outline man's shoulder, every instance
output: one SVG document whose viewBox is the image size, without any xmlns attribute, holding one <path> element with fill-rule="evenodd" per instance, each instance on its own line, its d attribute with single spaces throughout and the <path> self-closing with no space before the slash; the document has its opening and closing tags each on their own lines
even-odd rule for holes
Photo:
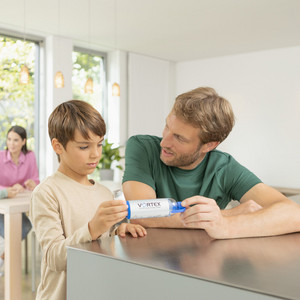
<svg viewBox="0 0 300 300">
<path fill-rule="evenodd" d="M 221 166 L 229 165 L 233 164 L 237 164 L 237 162 L 233 157 L 233 156 L 228 153 L 218 150 L 213 150 L 209 153 L 208 160 L 208 161 L 218 165 Z"/>
<path fill-rule="evenodd" d="M 126 147 L 131 150 L 138 151 L 136 150 L 140 151 L 153 152 L 160 151 L 160 146 L 161 138 L 156 136 L 150 135 L 136 135 L 131 137 L 130 137 L 127 143 Z"/>
<path fill-rule="evenodd" d="M 162 138 L 157 136 L 151 135 L 134 135 L 129 138 L 128 143 L 139 143 L 146 144 L 160 143 L 161 139 Z"/>
<path fill-rule="evenodd" d="M 211 158 L 215 158 L 225 160 L 231 159 L 232 157 L 231 155 L 225 152 L 218 150 L 217 151 L 216 149 L 209 152 L 210 153 L 209 157 Z"/>
</svg>

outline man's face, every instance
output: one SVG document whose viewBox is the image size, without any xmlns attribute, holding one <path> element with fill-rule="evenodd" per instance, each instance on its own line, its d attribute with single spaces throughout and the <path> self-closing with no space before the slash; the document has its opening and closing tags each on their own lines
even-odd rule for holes
<svg viewBox="0 0 300 300">
<path fill-rule="evenodd" d="M 171 166 L 178 167 L 182 169 L 193 169 L 202 161 L 205 156 L 205 153 L 201 152 L 202 145 L 199 137 L 200 129 L 194 127 L 186 123 L 171 112 L 167 118 L 165 127 L 163 131 L 163 137 L 161 143 L 160 142 L 161 150 L 160 158 L 166 165 Z"/>
</svg>

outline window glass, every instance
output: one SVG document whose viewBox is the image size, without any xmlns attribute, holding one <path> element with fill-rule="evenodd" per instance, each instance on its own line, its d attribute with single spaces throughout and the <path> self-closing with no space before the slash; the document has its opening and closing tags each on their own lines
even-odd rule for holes
<svg viewBox="0 0 300 300">
<path fill-rule="evenodd" d="M 100 113 L 104 119 L 107 125 L 107 105 L 105 67 L 105 55 L 100 53 L 92 53 L 87 50 L 75 49 L 72 54 L 73 64 L 72 85 L 73 95 L 73 99 L 77 99 L 86 101 L 95 107 Z M 93 89 L 92 93 L 87 92 L 85 88 L 88 78 L 91 78 L 93 82 Z M 91 178 L 96 181 L 100 181 L 100 172 L 96 169 L 94 173 L 89 176 Z"/>
<path fill-rule="evenodd" d="M 6 146 L 6 135 L 9 128 L 14 125 L 18 125 L 23 127 L 26 129 L 28 138 L 27 145 L 30 150 L 35 150 L 35 141 L 34 137 L 36 133 L 34 132 L 35 114 L 35 91 L 36 87 L 35 80 L 36 69 L 37 63 L 36 58 L 38 45 L 36 43 L 6 36 L 0 35 L 0 149 L 3 150 Z M 20 73 L 23 66 L 28 67 L 29 76 L 27 85 L 20 82 Z"/>
</svg>

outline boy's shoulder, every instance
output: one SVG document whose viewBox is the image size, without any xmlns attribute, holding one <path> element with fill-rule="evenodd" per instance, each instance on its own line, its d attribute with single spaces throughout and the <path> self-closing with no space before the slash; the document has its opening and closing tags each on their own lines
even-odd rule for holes
<svg viewBox="0 0 300 300">
<path fill-rule="evenodd" d="M 57 177 L 57 172 L 47 177 L 38 184 L 33 191 L 33 195 L 36 195 L 43 192 L 55 189 L 57 185 L 62 185 L 64 180 L 58 176 Z"/>
<path fill-rule="evenodd" d="M 80 193 L 84 193 L 92 191 L 97 191 L 98 193 L 111 194 L 113 193 L 105 186 L 97 182 L 92 182 L 95 184 L 92 186 L 85 186 L 80 184 L 69 177 L 58 171 L 57 170 L 54 174 L 48 177 L 41 182 L 34 190 L 34 194 L 43 193 L 56 193 L 60 190 L 66 192 L 68 191 L 72 193 L 75 191 Z"/>
</svg>

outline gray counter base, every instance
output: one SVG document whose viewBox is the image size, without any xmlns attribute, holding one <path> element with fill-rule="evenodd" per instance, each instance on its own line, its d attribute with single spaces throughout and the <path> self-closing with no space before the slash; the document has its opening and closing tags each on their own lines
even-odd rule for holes
<svg viewBox="0 0 300 300">
<path fill-rule="evenodd" d="M 253 300 L 268 299 L 283 299 L 248 290 L 238 288 L 188 276 L 184 274 L 176 273 L 116 259 L 104 255 L 100 255 L 74 248 L 68 248 L 67 291 L 67 300 L 98 299 L 112 300 L 117 299 L 146 300 L 169 299 L 178 299 L 182 300 L 189 299 L 241 299 L 245 300 L 249 299 Z"/>
</svg>

